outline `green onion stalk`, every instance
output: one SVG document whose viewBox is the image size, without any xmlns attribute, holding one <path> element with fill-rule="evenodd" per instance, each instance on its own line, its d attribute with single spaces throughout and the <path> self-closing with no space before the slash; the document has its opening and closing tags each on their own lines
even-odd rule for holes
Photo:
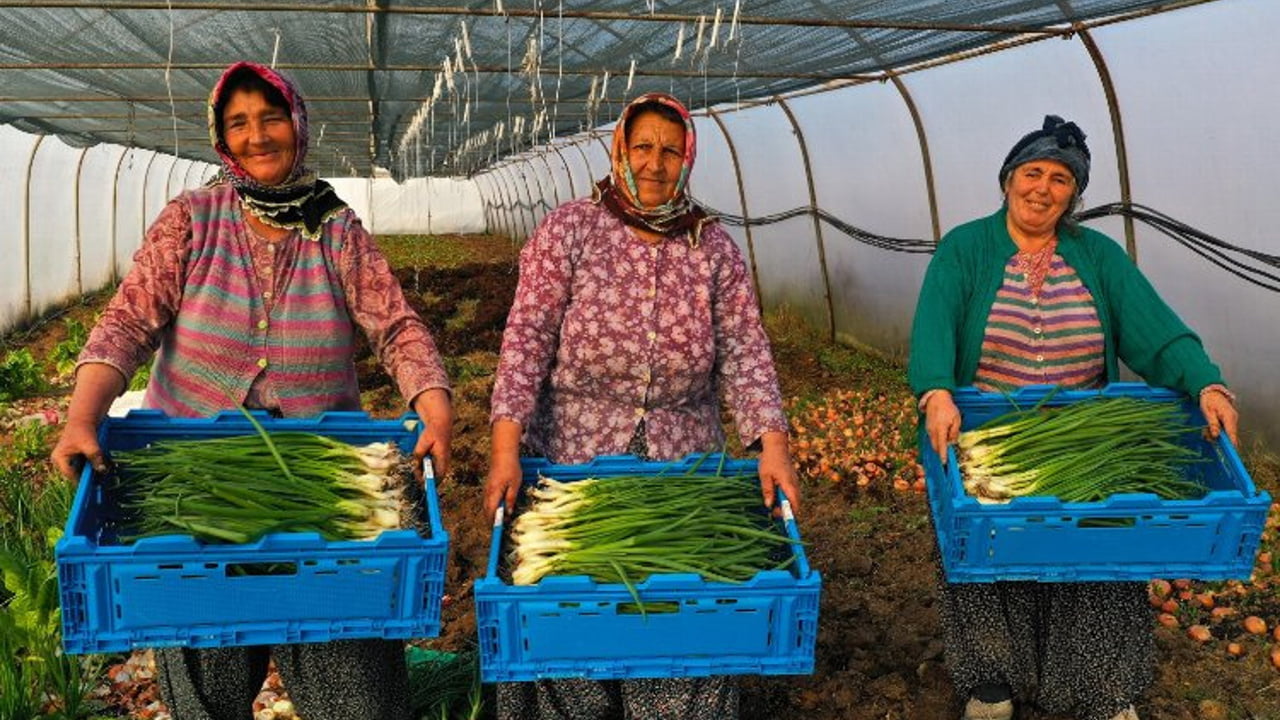
<svg viewBox="0 0 1280 720">
<path fill-rule="evenodd" d="M 274 532 L 317 532 L 328 541 L 372 539 L 385 530 L 412 526 L 410 504 L 405 501 L 407 466 L 394 443 L 374 443 L 359 447 L 308 432 L 267 432 L 254 420 L 259 434 L 191 440 L 158 440 L 143 449 L 113 452 L 119 469 L 113 486 L 132 521 L 132 533 L 125 540 L 175 533 L 189 534 L 205 542 L 249 543 Z"/>
<path fill-rule="evenodd" d="M 1205 486 L 1187 477 L 1188 465 L 1206 460 L 1183 440 L 1196 430 L 1178 404 L 1120 397 L 1093 399 L 1055 408 L 1035 408 L 1007 413 L 959 436 L 957 447 L 966 492 L 982 500 L 1003 501 L 1023 495 L 1055 496 L 1066 502 L 1096 502 L 1117 493 L 1153 493 L 1164 499 L 1189 499 L 1203 496 Z"/>
<path fill-rule="evenodd" d="M 700 475 L 668 476 L 636 475 L 563 482 L 544 477 L 527 493 L 532 502 L 512 523 L 512 583 L 518 585 L 534 584 L 547 575 L 587 575 L 600 582 L 622 582 L 634 593 L 634 584 L 655 573 L 694 573 L 712 581 L 743 582 L 762 570 L 786 567 L 792 560 L 792 554 L 779 552 L 790 542 L 761 506 L 758 481 L 754 476 Z"/>
</svg>

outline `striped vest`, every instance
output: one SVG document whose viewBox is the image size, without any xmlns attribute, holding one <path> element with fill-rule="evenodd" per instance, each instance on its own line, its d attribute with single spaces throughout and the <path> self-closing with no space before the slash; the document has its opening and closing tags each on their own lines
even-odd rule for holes
<svg viewBox="0 0 1280 720">
<path fill-rule="evenodd" d="M 1007 392 L 1026 385 L 1061 385 L 1069 390 L 1097 386 L 1105 374 L 1104 337 L 1092 294 L 1071 267 L 1059 255 L 1055 255 L 1038 295 L 1032 293 L 1014 258 L 1006 267 L 1003 284 L 997 294 L 989 314 L 974 384 L 985 391 Z"/>
<path fill-rule="evenodd" d="M 327 223 L 318 241 L 300 240 L 294 264 L 282 270 L 289 276 L 269 315 L 264 308 L 263 295 L 251 263 L 238 197 L 231 185 L 223 184 L 184 193 L 180 200 L 189 206 L 191 217 L 190 249 L 184 265 L 183 295 L 175 319 L 162 340 L 144 402 L 146 407 L 159 408 L 172 416 L 199 417 L 242 406 L 256 377 L 267 372 L 277 392 L 284 417 L 309 417 L 328 410 L 359 410 L 359 395 L 354 364 L 354 330 L 336 266 L 351 212 L 341 213 Z"/>
</svg>

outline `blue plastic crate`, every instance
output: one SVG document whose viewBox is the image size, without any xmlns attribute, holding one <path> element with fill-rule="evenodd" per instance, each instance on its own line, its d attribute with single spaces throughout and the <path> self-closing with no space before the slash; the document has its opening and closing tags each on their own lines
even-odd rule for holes
<svg viewBox="0 0 1280 720">
<path fill-rule="evenodd" d="M 669 611 L 638 611 L 631 593 L 620 583 L 598 583 L 585 576 L 548 576 L 535 585 L 519 586 L 507 584 L 498 576 L 502 529 L 500 519 L 493 529 L 487 572 L 474 586 L 483 682 L 573 677 L 600 679 L 687 677 L 738 674 L 808 674 L 813 672 L 821 576 L 810 568 L 787 504 L 785 524 L 796 560 L 788 569 L 761 572 L 743 584 L 704 581 L 696 574 L 656 574 L 634 587 L 643 603 L 669 603 Z M 696 455 L 675 463 L 641 462 L 632 456 L 605 456 L 583 465 L 554 465 L 540 459 L 522 459 L 525 485 L 534 484 L 540 475 L 563 481 L 645 474 L 686 474 L 702 457 Z M 724 474 L 756 473 L 755 461 L 727 460 Z M 714 474 L 720 458 L 712 455 L 697 471 Z"/>
<path fill-rule="evenodd" d="M 1189 466 L 1188 475 L 1210 489 L 1204 497 L 1193 500 L 1163 500 L 1153 494 L 1118 494 L 1100 502 L 1070 503 L 1048 496 L 1021 497 L 1004 504 L 984 504 L 964 492 L 953 446 L 945 470 L 921 430 L 921 454 L 926 473 L 929 499 L 946 577 L 950 582 L 987 582 L 1004 580 L 1075 581 L 1144 581 L 1154 578 L 1232 579 L 1250 577 L 1271 501 L 1269 494 L 1257 490 L 1224 432 L 1219 442 L 1210 442 L 1195 434 L 1185 441 L 1210 461 Z M 1023 388 L 1009 397 L 962 387 L 953 394 L 962 416 L 962 430 L 970 429 L 1012 410 L 1031 407 L 1048 397 L 1045 406 L 1060 406 L 1098 397 L 1127 396 L 1155 402 L 1180 402 L 1195 422 L 1204 423 L 1197 405 L 1179 393 L 1138 383 L 1116 383 L 1097 391 L 1058 391 L 1043 386 Z M 1103 518 L 1115 526 L 1095 526 Z"/>
<path fill-rule="evenodd" d="M 121 652 L 140 647 L 209 647 L 331 641 L 340 639 L 433 637 L 439 633 L 448 537 L 442 526 L 434 481 L 428 480 L 424 490 L 429 538 L 409 529 L 384 532 L 375 540 L 330 542 L 315 533 L 278 533 L 249 544 L 203 544 L 188 535 L 158 536 L 123 545 L 117 538 L 122 518 L 97 474 L 85 469 L 63 535 L 55 549 L 59 576 L 64 649 L 69 653 Z M 122 418 L 106 418 L 100 431 L 100 443 L 109 451 L 137 449 L 159 439 L 193 439 L 251 434 L 255 431 L 244 416 L 234 411 L 203 419 L 176 419 L 154 410 L 136 410 Z M 354 444 L 393 441 L 406 452 L 413 448 L 420 433 L 420 421 L 410 414 L 398 420 L 372 420 L 360 412 L 333 412 L 308 420 L 256 417 L 268 431 L 308 431 Z"/>
</svg>

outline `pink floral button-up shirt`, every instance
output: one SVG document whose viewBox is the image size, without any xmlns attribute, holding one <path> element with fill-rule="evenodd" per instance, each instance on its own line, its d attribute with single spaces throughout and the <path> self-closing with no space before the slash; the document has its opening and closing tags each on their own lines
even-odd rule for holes
<svg viewBox="0 0 1280 720">
<path fill-rule="evenodd" d="M 765 431 L 787 431 L 772 355 L 744 261 L 727 232 L 717 224 L 707 225 L 696 248 L 683 236 L 646 244 L 606 210 L 584 199 L 564 204 L 545 218 L 521 252 L 519 284 L 507 323 L 491 405 L 491 418 L 518 421 L 529 449 L 560 463 L 583 463 L 598 455 L 624 453 L 639 423 L 644 420 L 648 452 L 653 459 L 673 459 L 722 447 L 718 391 L 722 391 L 744 446 L 752 446 Z"/>
</svg>

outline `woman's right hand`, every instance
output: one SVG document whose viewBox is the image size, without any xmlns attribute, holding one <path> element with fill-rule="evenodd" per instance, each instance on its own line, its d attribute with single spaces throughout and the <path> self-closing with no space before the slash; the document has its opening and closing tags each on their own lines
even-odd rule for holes
<svg viewBox="0 0 1280 720">
<path fill-rule="evenodd" d="M 126 389 L 126 377 L 112 366 L 101 363 L 86 363 L 77 368 L 72 396 L 68 407 L 66 424 L 58 441 L 51 453 L 51 460 L 57 471 L 73 483 L 77 482 L 85 460 L 96 472 L 105 473 L 109 467 L 107 458 L 97 439 L 98 425 L 107 414 L 113 400 Z"/>
<path fill-rule="evenodd" d="M 58 472 L 74 484 L 78 481 L 86 459 L 96 472 L 105 473 L 108 468 L 107 459 L 97 439 L 97 425 L 90 420 L 69 418 L 58 441 L 51 453 L 51 460 Z"/>
<path fill-rule="evenodd" d="M 510 420 L 495 420 L 490 433 L 492 438 L 489 469 L 484 490 L 484 504 L 486 516 L 492 518 L 501 503 L 508 513 L 516 501 L 523 477 L 519 459 L 519 443 L 521 435 L 521 425 Z"/>
<path fill-rule="evenodd" d="M 503 504 L 508 512 L 516 501 L 522 478 L 518 454 L 508 457 L 504 454 L 500 457 L 491 457 L 490 466 L 484 490 L 485 515 L 492 518 L 499 504 Z"/>
<path fill-rule="evenodd" d="M 957 441 L 960 429 L 961 417 L 950 391 L 943 389 L 939 389 L 932 392 L 925 406 L 925 428 L 931 445 L 938 454 L 944 466 L 947 462 L 947 446 Z"/>
</svg>

